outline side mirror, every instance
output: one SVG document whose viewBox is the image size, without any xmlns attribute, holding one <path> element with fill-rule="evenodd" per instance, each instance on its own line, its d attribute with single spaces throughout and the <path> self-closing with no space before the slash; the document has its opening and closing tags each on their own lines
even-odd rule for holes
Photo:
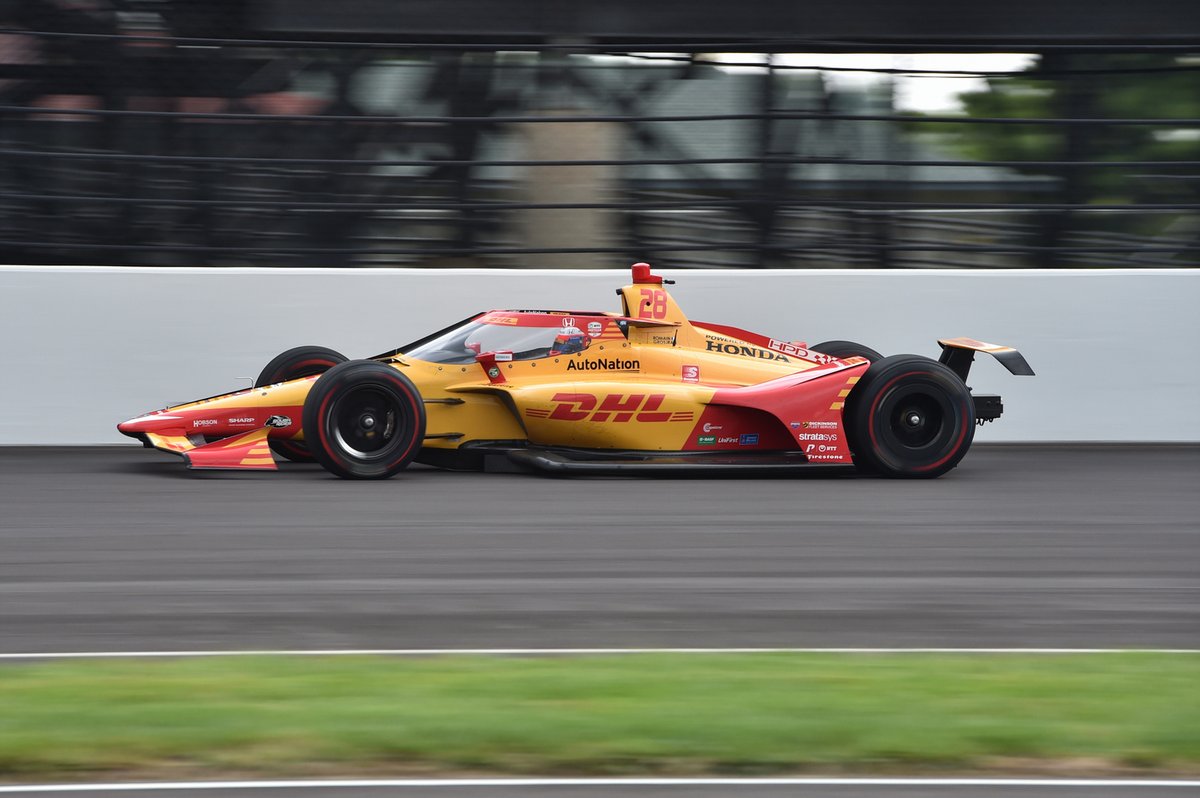
<svg viewBox="0 0 1200 798">
<path fill-rule="evenodd" d="M 500 350 L 477 354 L 475 359 L 481 366 L 490 383 L 495 384 L 504 384 L 506 380 L 498 363 L 503 362 L 511 362 L 513 358 L 512 350 Z"/>
</svg>

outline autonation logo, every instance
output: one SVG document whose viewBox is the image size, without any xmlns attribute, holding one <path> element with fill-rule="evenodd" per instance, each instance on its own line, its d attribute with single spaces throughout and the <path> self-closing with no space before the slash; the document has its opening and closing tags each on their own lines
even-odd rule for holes
<svg viewBox="0 0 1200 798">
<path fill-rule="evenodd" d="M 640 361 L 636 359 L 605 358 L 595 360 L 569 361 L 567 365 L 567 370 L 586 371 L 640 371 Z"/>
</svg>

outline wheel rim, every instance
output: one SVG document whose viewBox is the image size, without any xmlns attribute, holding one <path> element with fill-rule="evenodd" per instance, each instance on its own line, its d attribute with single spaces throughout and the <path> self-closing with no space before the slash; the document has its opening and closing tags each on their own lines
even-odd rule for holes
<svg viewBox="0 0 1200 798">
<path fill-rule="evenodd" d="M 891 418 L 890 428 L 897 441 L 906 447 L 915 449 L 924 448 L 937 440 L 945 425 L 946 415 L 944 409 L 937 400 L 927 394 L 915 393 L 901 398 L 895 405 L 896 409 Z"/>
<path fill-rule="evenodd" d="M 935 386 L 922 381 L 915 384 L 897 385 L 882 395 L 877 417 L 880 421 L 882 437 L 897 454 L 904 452 L 906 457 L 921 461 L 937 458 L 955 437 L 955 411 L 949 399 Z"/>
<path fill-rule="evenodd" d="M 328 426 L 339 447 L 347 455 L 361 461 L 373 461 L 386 458 L 394 447 L 405 440 L 407 432 L 401 407 L 402 398 L 393 391 L 383 386 L 369 385 L 350 390 L 329 408 Z"/>
</svg>

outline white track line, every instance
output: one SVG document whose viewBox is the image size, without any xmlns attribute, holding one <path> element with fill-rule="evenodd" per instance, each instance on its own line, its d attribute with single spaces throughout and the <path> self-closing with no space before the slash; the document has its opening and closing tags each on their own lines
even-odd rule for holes
<svg viewBox="0 0 1200 798">
<path fill-rule="evenodd" d="M 455 655 L 470 656 L 561 656 L 689 653 L 694 654 L 791 653 L 820 654 L 1019 654 L 1035 655 L 1144 653 L 1153 654 L 1200 654 L 1200 649 L 1038 648 L 865 647 L 817 648 L 785 647 L 660 648 L 495 648 L 473 649 L 333 649 L 295 650 L 289 649 L 61 652 L 32 652 L 0 653 L 0 660 L 112 658 L 181 658 L 271 656 L 377 656 L 414 657 Z"/>
<path fill-rule="evenodd" d="M 42 793 L 57 792 L 188 790 L 366 788 L 587 787 L 626 786 L 651 787 L 798 786 L 880 786 L 957 787 L 980 786 L 988 787 L 1181 788 L 1200 787 L 1200 780 L 1140 779 L 927 778 L 812 778 L 512 778 L 446 779 L 366 779 L 155 782 L 0 785 L 0 794 Z"/>
</svg>

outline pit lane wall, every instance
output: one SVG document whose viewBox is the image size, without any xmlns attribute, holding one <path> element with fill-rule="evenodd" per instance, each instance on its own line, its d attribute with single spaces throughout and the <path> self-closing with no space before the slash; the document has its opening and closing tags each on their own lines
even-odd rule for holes
<svg viewBox="0 0 1200 798">
<path fill-rule="evenodd" d="M 329 346 L 357 358 L 392 349 L 481 310 L 495 308 L 619 309 L 614 289 L 628 282 L 628 270 L 417 270 L 116 268 L 0 266 L 0 339 L 5 344 L 0 396 L 0 445 L 66 445 L 132 442 L 115 432 L 115 424 L 145 411 L 250 385 L 265 363 L 282 350 L 305 343 Z M 970 382 L 976 391 L 1003 394 L 1005 417 L 978 430 L 980 442 L 1198 442 L 1200 432 L 1200 270 L 1012 271 L 880 271 L 683 271 L 662 267 L 661 273 L 678 281 L 671 292 L 690 318 L 734 325 L 786 340 L 854 339 L 886 353 L 938 354 L 938 337 L 965 336 L 1018 347 L 1038 376 L 1013 377 L 991 358 L 979 355 Z"/>
</svg>

